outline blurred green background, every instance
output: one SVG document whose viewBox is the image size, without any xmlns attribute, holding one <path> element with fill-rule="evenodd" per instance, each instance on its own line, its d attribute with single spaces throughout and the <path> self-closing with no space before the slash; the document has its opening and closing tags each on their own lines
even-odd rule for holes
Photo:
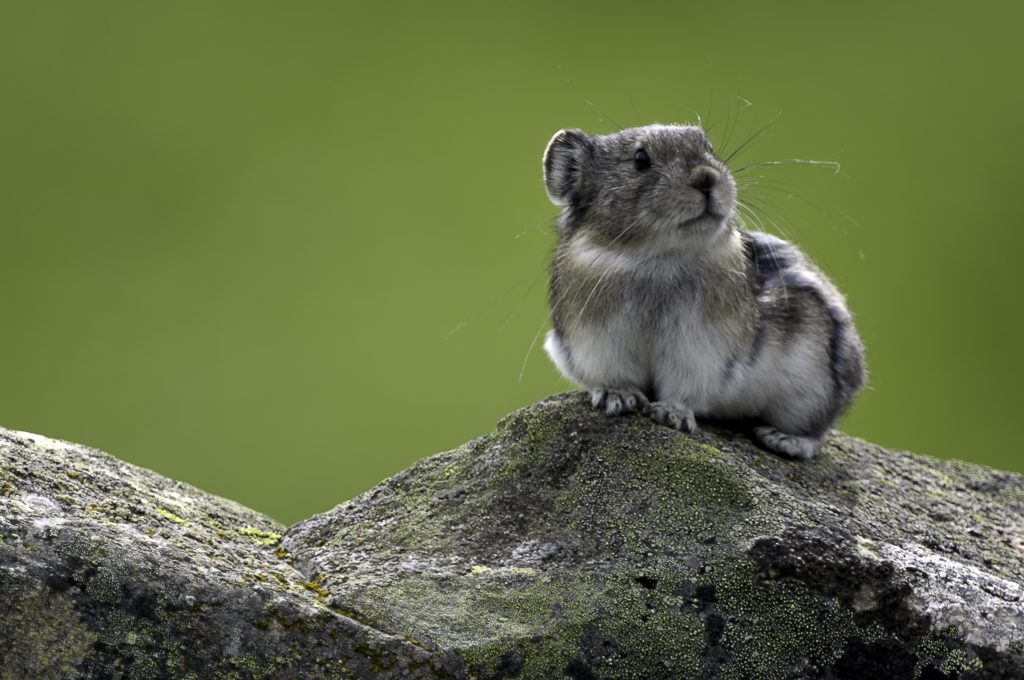
<svg viewBox="0 0 1024 680">
<path fill-rule="evenodd" d="M 794 158 L 836 160 L 843 170 L 795 165 L 765 166 L 745 192 L 770 228 L 799 242 L 845 291 L 869 350 L 871 382 L 842 427 L 881 444 L 1024 471 L 1015 430 L 1022 373 L 1021 163 L 1023 138 L 1021 5 L 929 3 L 471 3 L 139 3 L 10 3 L 0 4 L 0 291 L 0 424 L 86 443 L 248 505 L 289 523 L 349 498 L 418 459 L 489 431 L 501 415 L 566 388 L 534 339 L 546 320 L 546 273 L 556 212 L 544 196 L 540 156 L 552 132 L 570 125 L 598 133 L 642 123 L 704 120 L 719 145 L 734 146 L 782 113 L 732 164 Z"/>
</svg>

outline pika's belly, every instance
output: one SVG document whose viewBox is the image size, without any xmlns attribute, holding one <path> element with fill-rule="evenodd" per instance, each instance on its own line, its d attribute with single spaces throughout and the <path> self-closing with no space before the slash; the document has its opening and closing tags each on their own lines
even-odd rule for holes
<svg viewBox="0 0 1024 680">
<path fill-rule="evenodd" d="M 667 324 L 643 324 L 624 316 L 598 327 L 582 327 L 564 336 L 574 373 L 571 377 L 588 387 L 618 388 L 643 391 L 651 399 L 676 401 L 688 404 L 697 411 L 709 412 L 729 400 L 734 387 L 730 384 L 737 375 L 738 366 L 727 339 L 709 330 L 706 324 L 691 324 L 679 319 Z"/>
<path fill-rule="evenodd" d="M 653 369 L 652 352 L 654 338 L 650 333 L 623 320 L 597 327 L 580 327 L 564 334 L 563 339 L 570 355 L 575 380 L 590 388 L 598 387 L 648 391 L 652 386 Z"/>
<path fill-rule="evenodd" d="M 656 351 L 652 362 L 656 378 L 655 389 L 658 400 L 682 402 L 699 413 L 707 414 L 721 409 L 722 404 L 732 400 L 740 365 L 736 359 L 736 350 L 727 334 L 718 331 L 701 320 L 683 316 L 659 333 L 655 342 Z"/>
</svg>

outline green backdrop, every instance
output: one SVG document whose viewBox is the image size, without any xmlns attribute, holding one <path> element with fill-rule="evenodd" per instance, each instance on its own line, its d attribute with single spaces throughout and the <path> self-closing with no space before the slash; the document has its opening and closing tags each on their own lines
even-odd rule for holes
<svg viewBox="0 0 1024 680">
<path fill-rule="evenodd" d="M 488 431 L 505 412 L 567 388 L 533 339 L 546 323 L 546 271 L 556 210 L 545 200 L 539 158 L 552 132 L 570 125 L 599 133 L 646 122 L 705 121 L 718 143 L 733 146 L 778 117 L 733 163 L 798 158 L 837 161 L 842 171 L 803 165 L 764 166 L 743 190 L 770 229 L 799 242 L 845 291 L 869 350 L 871 381 L 842 427 L 881 444 L 1024 471 L 1015 432 L 1022 374 L 1021 160 L 1024 96 L 1020 87 L 1022 10 L 976 2 L 957 10 L 952 3 L 253 2 L 153 3 L 7 2 L 0 5 L 0 424 L 90 444 L 289 521 L 329 508 L 423 457 Z"/>
</svg>

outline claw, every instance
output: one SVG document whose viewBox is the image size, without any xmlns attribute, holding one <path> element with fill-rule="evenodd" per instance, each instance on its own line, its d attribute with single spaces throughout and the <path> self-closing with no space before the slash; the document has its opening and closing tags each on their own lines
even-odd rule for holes
<svg viewBox="0 0 1024 680">
<path fill-rule="evenodd" d="M 647 403 L 643 395 L 631 391 L 596 388 L 590 391 L 592 405 L 605 411 L 606 415 L 619 415 L 633 412 Z"/>
<path fill-rule="evenodd" d="M 694 411 L 678 403 L 661 401 L 648 404 L 643 412 L 654 421 L 691 435 L 698 430 Z"/>
</svg>

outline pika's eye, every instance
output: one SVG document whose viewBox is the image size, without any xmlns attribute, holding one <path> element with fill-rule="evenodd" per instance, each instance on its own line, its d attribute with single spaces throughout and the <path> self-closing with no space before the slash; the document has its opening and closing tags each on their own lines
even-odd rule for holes
<svg viewBox="0 0 1024 680">
<path fill-rule="evenodd" d="M 634 161 L 637 170 L 645 170 L 651 167 L 651 161 L 649 155 L 642 147 L 635 152 Z"/>
</svg>

